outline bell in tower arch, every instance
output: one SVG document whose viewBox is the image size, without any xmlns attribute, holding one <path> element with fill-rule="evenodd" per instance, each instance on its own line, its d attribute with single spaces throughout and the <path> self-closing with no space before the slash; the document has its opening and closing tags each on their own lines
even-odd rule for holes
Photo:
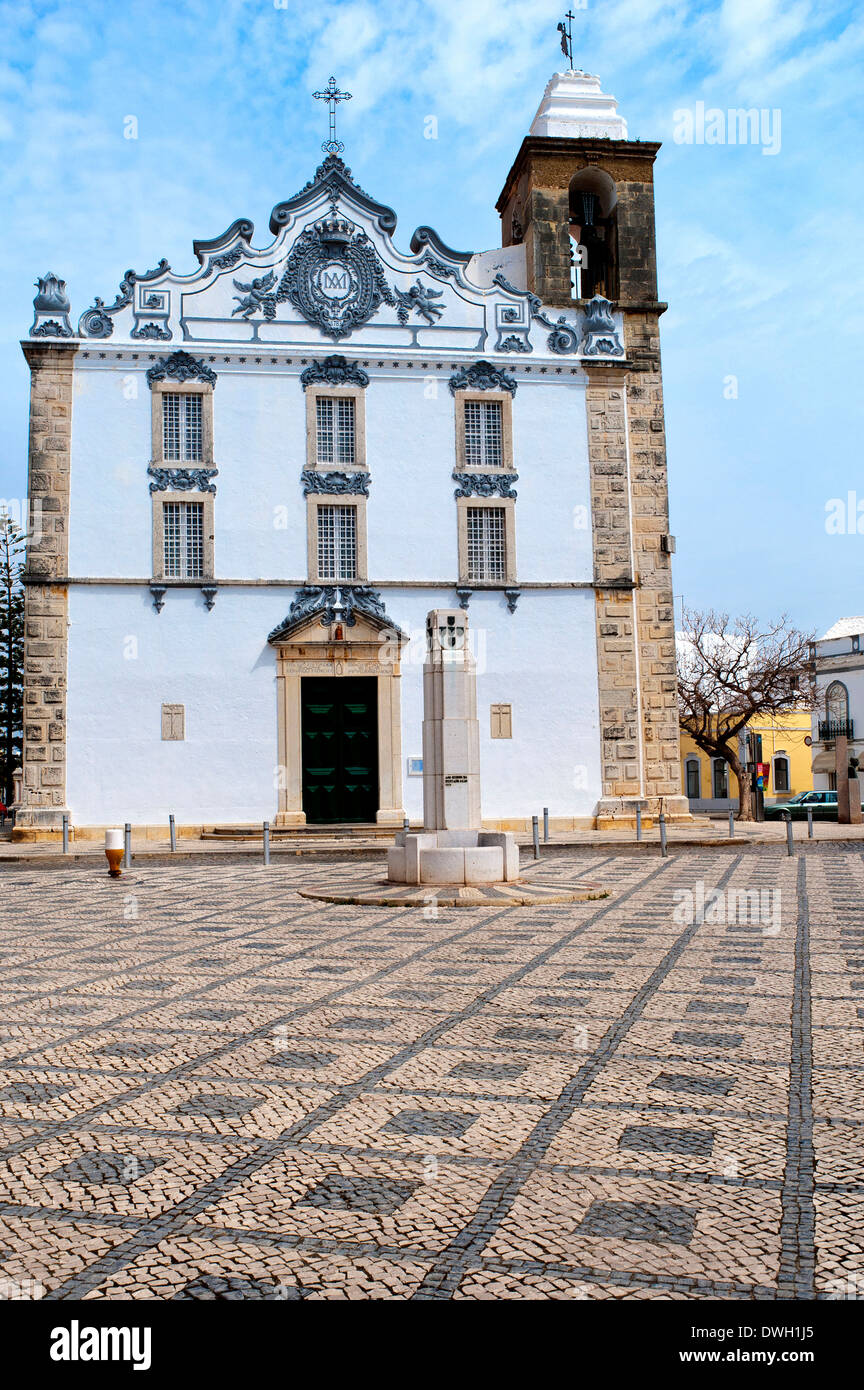
<svg viewBox="0 0 864 1390">
<path fill-rule="evenodd" d="M 617 252 L 617 192 L 615 182 L 605 170 L 590 165 L 577 172 L 569 183 L 569 231 L 571 243 L 572 277 L 572 298 L 589 300 L 597 293 L 612 301 L 618 298 Z"/>
</svg>

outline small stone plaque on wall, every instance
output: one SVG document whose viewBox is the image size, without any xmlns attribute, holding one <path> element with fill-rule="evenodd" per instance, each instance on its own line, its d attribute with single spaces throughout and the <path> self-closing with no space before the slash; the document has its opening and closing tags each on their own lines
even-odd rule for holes
<svg viewBox="0 0 864 1390">
<path fill-rule="evenodd" d="M 161 736 L 163 741 L 183 741 L 185 737 L 185 706 L 181 704 L 163 704 L 161 708 Z"/>
<path fill-rule="evenodd" d="M 512 704 L 494 704 L 490 706 L 491 721 L 491 738 L 496 739 L 512 739 Z"/>
</svg>

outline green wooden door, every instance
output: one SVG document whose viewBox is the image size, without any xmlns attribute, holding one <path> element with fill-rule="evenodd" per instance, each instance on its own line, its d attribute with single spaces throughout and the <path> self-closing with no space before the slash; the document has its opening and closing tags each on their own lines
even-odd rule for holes
<svg viewBox="0 0 864 1390">
<path fill-rule="evenodd" d="M 374 822 L 379 805 L 377 729 L 377 680 L 373 677 L 302 678 L 302 749 L 303 807 L 308 823 Z"/>
</svg>

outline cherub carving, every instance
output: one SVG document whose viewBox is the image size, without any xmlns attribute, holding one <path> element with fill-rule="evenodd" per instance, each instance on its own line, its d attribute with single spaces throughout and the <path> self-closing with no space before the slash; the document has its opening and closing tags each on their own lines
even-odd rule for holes
<svg viewBox="0 0 864 1390">
<path fill-rule="evenodd" d="M 413 310 L 423 317 L 430 324 L 434 324 L 437 318 L 441 317 L 444 312 L 443 306 L 434 305 L 431 301 L 443 296 L 443 292 L 425 288 L 418 277 L 415 285 L 406 292 L 396 289 L 395 293 L 398 301 L 397 317 L 400 323 L 405 324 Z"/>
<path fill-rule="evenodd" d="M 271 270 L 265 276 L 256 278 L 248 285 L 233 279 L 234 286 L 243 293 L 243 297 L 237 295 L 233 298 L 238 301 L 238 306 L 232 313 L 232 317 L 239 313 L 246 319 L 260 308 L 267 319 L 275 319 L 276 309 L 275 297 L 271 292 L 277 279 L 275 270 Z"/>
</svg>

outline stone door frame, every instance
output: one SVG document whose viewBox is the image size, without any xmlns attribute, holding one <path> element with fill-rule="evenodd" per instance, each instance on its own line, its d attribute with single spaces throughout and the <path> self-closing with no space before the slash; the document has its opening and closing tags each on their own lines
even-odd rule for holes
<svg viewBox="0 0 864 1390">
<path fill-rule="evenodd" d="M 385 639 L 367 619 L 359 617 L 355 629 L 341 628 L 351 636 L 340 639 L 327 635 L 336 629 L 311 626 L 274 643 L 277 658 L 278 800 L 275 828 L 293 828 L 307 824 L 302 798 L 302 709 L 301 682 L 305 675 L 337 679 L 343 676 L 371 676 L 377 679 L 377 705 L 379 801 L 376 824 L 402 828 L 405 814 L 402 803 L 401 670 L 398 658 L 406 640 L 387 627 Z"/>
</svg>

